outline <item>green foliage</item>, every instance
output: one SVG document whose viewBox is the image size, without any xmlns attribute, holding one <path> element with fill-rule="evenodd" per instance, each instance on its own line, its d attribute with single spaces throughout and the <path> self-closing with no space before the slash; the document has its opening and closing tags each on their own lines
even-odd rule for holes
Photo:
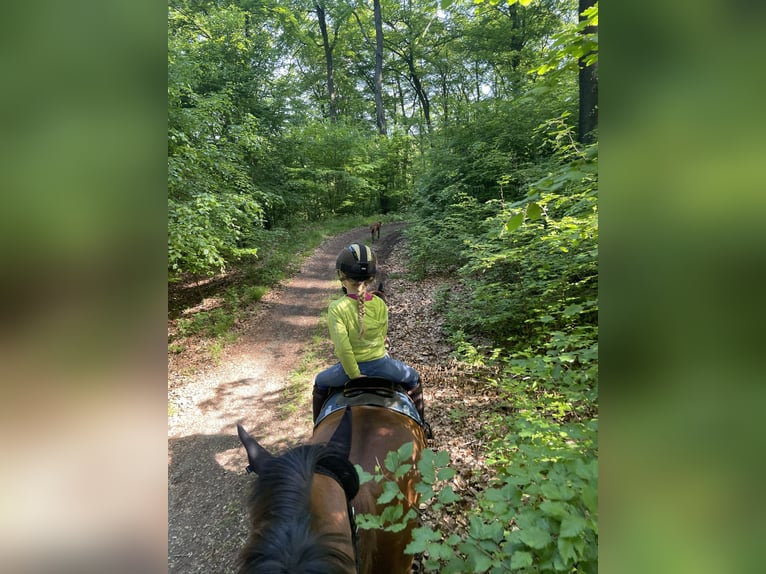
<svg viewBox="0 0 766 574">
<path fill-rule="evenodd" d="M 268 145 L 262 134 L 262 128 L 254 106 L 242 84 L 253 74 L 246 63 L 252 51 L 260 45 L 260 39 L 249 36 L 247 12 L 234 6 L 215 7 L 199 12 L 190 12 L 187 7 L 175 7 L 171 4 L 169 11 L 168 64 L 168 269 L 175 276 L 184 273 L 213 275 L 224 270 L 228 263 L 234 261 L 253 230 L 262 224 L 265 206 L 269 200 L 268 192 L 254 181 L 252 167 L 254 160 L 263 156 Z"/>
<path fill-rule="evenodd" d="M 562 571 L 597 572 L 598 523 L 597 468 L 594 456 L 595 425 L 552 426 L 531 412 L 528 418 L 520 417 L 506 440 L 496 440 L 491 450 L 496 454 L 488 461 L 498 472 L 496 478 L 479 494 L 477 503 L 468 513 L 469 529 L 463 534 L 445 534 L 428 526 L 415 527 L 405 552 L 412 554 L 424 554 L 423 567 L 426 572 L 547 572 Z M 422 481 L 416 486 L 422 503 L 430 505 L 434 511 L 464 512 L 465 505 L 450 483 L 456 473 L 449 465 L 449 454 L 445 451 L 426 450 L 416 466 Z M 405 498 L 391 477 L 400 477 L 412 471 L 412 443 L 388 454 L 383 465 L 372 476 L 356 466 L 362 483 L 373 480 L 383 485 L 377 503 L 386 504 Z M 358 515 L 359 528 L 400 531 L 414 515 L 404 515 L 401 505 L 389 506 L 381 516 Z"/>
<path fill-rule="evenodd" d="M 553 41 L 545 54 L 543 63 L 533 71 L 540 76 L 546 75 L 549 82 L 557 81 L 565 71 L 577 70 L 578 62 L 582 59 L 585 65 L 589 66 L 598 62 L 598 33 L 584 33 L 586 29 L 598 26 L 598 1 L 582 13 L 583 20 L 567 26 L 553 36 Z"/>
<path fill-rule="evenodd" d="M 502 3 L 492 8 L 478 6 L 472 15 L 462 3 L 444 3 L 450 11 L 438 14 L 434 3 L 385 4 L 388 21 L 403 23 L 387 29 L 385 61 L 389 84 L 383 101 L 392 124 L 389 137 L 376 136 L 368 91 L 372 58 L 370 14 L 343 2 L 323 3 L 329 25 L 336 91 L 337 122 L 328 118 L 325 58 L 311 4 L 298 6 L 273 1 L 216 3 L 173 0 L 168 6 L 168 268 L 173 278 L 187 273 L 211 275 L 231 267 L 240 257 L 259 253 L 258 229 L 290 226 L 340 214 L 361 215 L 392 212 L 410 207 L 416 179 L 420 173 L 420 212 L 433 207 L 422 228 L 427 234 L 448 207 L 473 197 L 481 205 L 490 199 L 519 200 L 530 182 L 542 176 L 532 127 L 563 109 L 575 110 L 571 84 L 548 89 L 544 98 L 520 98 L 537 80 L 527 72 L 540 66 L 539 50 L 562 25 L 571 7 L 566 1 L 512 6 Z M 455 212 L 442 231 L 457 239 L 442 250 L 443 255 L 456 254 L 450 266 L 462 266 L 460 235 L 450 234 L 453 227 L 467 223 Z M 418 259 L 428 272 L 427 256 Z"/>
<path fill-rule="evenodd" d="M 572 135 L 577 106 L 577 60 L 598 61 L 598 35 L 583 35 L 585 26 L 598 24 L 598 4 L 578 24 L 572 0 L 441 2 L 442 14 L 430 2 L 383 3 L 387 21 L 385 64 L 387 86 L 383 101 L 391 124 L 388 137 L 377 136 L 369 91 L 372 63 L 370 14 L 342 2 L 325 2 L 334 56 L 337 122 L 327 118 L 326 62 L 310 7 L 274 1 L 225 3 L 172 0 L 168 9 L 168 268 L 172 280 L 239 269 L 247 286 L 227 288 L 218 307 L 178 319 L 178 334 L 208 336 L 213 358 L 234 335 L 234 325 L 269 288 L 298 269 L 303 255 L 329 235 L 409 207 L 410 271 L 417 276 L 452 272 L 461 284 L 437 295 L 460 358 L 475 366 L 491 361 L 499 374 L 489 383 L 502 398 L 483 426 L 486 455 L 493 481 L 481 492 L 465 535 L 415 528 L 409 552 L 425 552 L 426 572 L 494 572 L 595 571 L 597 540 L 597 359 L 598 273 L 597 146 L 579 147 Z M 421 501 L 438 511 L 451 511 L 460 501 L 446 453 L 426 450 L 415 469 L 406 445 L 383 460 L 374 477 L 358 469 L 362 478 L 380 484 L 380 502 L 390 504 L 381 517 L 360 517 L 360 527 L 400 531 L 415 513 L 403 511 L 403 495 L 389 478 L 419 472 Z M 184 341 L 169 341 L 169 352 L 183 352 Z M 457 419 L 465 414 L 456 408 L 449 415 Z"/>
<path fill-rule="evenodd" d="M 199 334 L 212 338 L 229 336 L 235 321 L 236 315 L 226 308 L 217 308 L 209 311 L 203 311 L 196 314 L 191 318 L 183 318 L 178 321 L 178 327 L 179 335 L 184 336 Z"/>
<path fill-rule="evenodd" d="M 361 529 L 377 529 L 389 532 L 399 532 L 418 517 L 415 508 L 410 508 L 406 514 L 404 510 L 405 493 L 400 490 L 397 480 L 415 471 L 413 457 L 414 443 L 410 442 L 404 444 L 396 450 L 388 452 L 382 465 L 376 465 L 374 476 L 366 472 L 359 466 L 355 464 L 361 485 L 372 480 L 380 484 L 382 488 L 381 493 L 377 499 L 377 503 L 385 508 L 379 515 L 367 514 L 357 514 L 357 526 Z M 396 504 L 392 504 L 395 500 Z"/>
<path fill-rule="evenodd" d="M 410 232 L 413 267 L 423 273 L 442 268 L 457 269 L 465 290 L 440 302 L 448 318 L 448 327 L 460 342 L 465 334 L 485 337 L 504 350 L 543 346 L 542 338 L 555 329 L 566 331 L 579 325 L 595 326 L 597 321 L 598 231 L 596 166 L 597 146 L 580 149 L 572 138 L 567 113 L 542 125 L 538 132 L 548 134 L 539 147 L 547 151 L 546 166 L 552 167 L 547 174 L 528 183 L 526 197 L 513 203 L 491 200 L 481 204 L 472 197 L 453 202 L 440 220 L 431 219 L 430 233 L 426 234 L 426 224 L 421 222 Z"/>
<path fill-rule="evenodd" d="M 482 428 L 488 469 L 494 477 L 470 514 L 468 534 L 460 535 L 423 527 L 415 530 L 410 551 L 425 552 L 424 570 L 443 572 L 597 572 L 598 524 L 597 476 L 598 382 L 598 143 L 584 148 L 573 137 L 572 110 L 554 98 L 552 107 L 543 109 L 536 101 L 566 93 L 566 82 L 536 86 L 505 111 L 501 126 L 477 114 L 471 126 L 451 129 L 452 139 L 437 140 L 430 154 L 430 171 L 419 181 L 415 207 L 416 221 L 409 234 L 412 267 L 419 274 L 455 270 L 460 284 L 437 295 L 437 305 L 447 317 L 446 327 L 461 359 L 477 367 L 490 362 L 498 376 L 487 382 L 501 398 Z M 441 492 L 426 490 L 431 498 L 453 500 L 457 494 L 446 484 Z"/>
<path fill-rule="evenodd" d="M 417 180 L 414 224 L 409 231 L 411 264 L 416 275 L 455 271 L 471 261 L 474 237 L 483 232 L 488 237 L 497 234 L 497 223 L 489 220 L 501 210 L 526 198 L 531 186 L 545 177 L 558 165 L 552 146 L 547 144 L 548 133 L 536 127 L 545 123 L 555 107 L 564 105 L 552 97 L 544 105 L 528 103 L 479 106 L 473 122 L 444 129 L 429 153 L 429 170 Z"/>
</svg>

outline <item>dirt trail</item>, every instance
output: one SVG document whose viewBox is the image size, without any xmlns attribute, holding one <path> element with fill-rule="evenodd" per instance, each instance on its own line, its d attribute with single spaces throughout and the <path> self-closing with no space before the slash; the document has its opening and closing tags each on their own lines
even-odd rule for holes
<svg viewBox="0 0 766 574">
<path fill-rule="evenodd" d="M 237 555 L 247 536 L 245 504 L 252 478 L 245 474 L 246 457 L 236 437 L 236 424 L 241 423 L 265 446 L 278 450 L 303 442 L 312 434 L 307 390 L 296 399 L 285 392 L 291 373 L 295 371 L 317 330 L 320 316 L 331 297 L 338 295 L 339 289 L 334 270 L 336 254 L 348 243 L 369 240 L 368 228 L 358 228 L 327 240 L 304 263 L 299 273 L 284 285 L 266 295 L 258 313 L 241 326 L 241 337 L 223 351 L 219 361 L 190 373 L 169 371 L 169 380 L 182 381 L 173 385 L 169 400 L 173 410 L 168 419 L 168 565 L 170 573 L 233 573 Z M 403 223 L 383 225 L 380 238 L 373 246 L 379 261 L 379 277 L 386 280 L 388 256 L 400 241 Z M 328 354 L 325 365 L 331 364 L 333 358 Z"/>
</svg>

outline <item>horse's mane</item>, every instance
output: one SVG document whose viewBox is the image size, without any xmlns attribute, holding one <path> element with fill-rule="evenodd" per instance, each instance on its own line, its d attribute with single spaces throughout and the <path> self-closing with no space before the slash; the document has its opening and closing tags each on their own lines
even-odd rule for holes
<svg viewBox="0 0 766 574">
<path fill-rule="evenodd" d="M 303 445 L 271 460 L 257 476 L 249 503 L 252 532 L 240 555 L 240 574 L 262 573 L 275 574 L 332 574 L 348 572 L 355 565 L 351 559 L 328 544 L 337 540 L 337 535 L 317 535 L 310 532 L 310 488 L 316 463 L 327 448 L 323 445 Z"/>
</svg>

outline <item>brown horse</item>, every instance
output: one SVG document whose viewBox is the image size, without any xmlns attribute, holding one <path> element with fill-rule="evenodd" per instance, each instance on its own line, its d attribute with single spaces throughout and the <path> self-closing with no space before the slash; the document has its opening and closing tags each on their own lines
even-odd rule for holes
<svg viewBox="0 0 766 574">
<path fill-rule="evenodd" d="M 332 413 L 318 424 L 309 444 L 297 447 L 280 456 L 272 456 L 238 425 L 239 436 L 248 453 L 249 468 L 259 475 L 250 502 L 251 533 L 240 557 L 240 573 L 300 574 L 405 574 L 410 572 L 413 557 L 403 553 L 416 522 L 412 520 L 402 532 L 395 533 L 373 530 L 355 531 L 354 513 L 381 514 L 386 507 L 375 503 L 382 491 L 380 483 L 370 481 L 360 486 L 354 464 L 358 464 L 371 475 L 377 463 L 382 465 L 387 453 L 409 442 L 414 442 L 412 464 L 416 463 L 425 447 L 425 439 L 421 427 L 409 417 L 382 407 L 359 405 Z M 415 488 L 418 478 L 417 472 L 413 470 L 397 481 L 405 496 L 404 515 L 411 508 L 417 509 L 418 497 Z"/>
<path fill-rule="evenodd" d="M 374 242 L 377 237 L 378 241 L 380 238 L 380 234 L 382 223 L 380 221 L 373 223 L 370 227 L 371 238 L 371 242 Z"/>
</svg>

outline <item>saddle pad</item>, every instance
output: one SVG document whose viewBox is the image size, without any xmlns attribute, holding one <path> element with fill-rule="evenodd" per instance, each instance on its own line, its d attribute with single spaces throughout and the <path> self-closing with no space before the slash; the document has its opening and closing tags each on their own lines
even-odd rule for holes
<svg viewBox="0 0 766 574">
<path fill-rule="evenodd" d="M 412 418 L 422 427 L 423 423 L 411 399 L 406 393 L 398 391 L 382 394 L 376 393 L 374 388 L 368 392 L 361 389 L 356 389 L 362 392 L 354 393 L 349 396 L 345 395 L 341 387 L 338 392 L 333 393 L 325 402 L 321 409 L 314 426 L 316 427 L 322 420 L 335 411 L 344 409 L 348 406 L 377 406 L 389 409 Z"/>
</svg>

